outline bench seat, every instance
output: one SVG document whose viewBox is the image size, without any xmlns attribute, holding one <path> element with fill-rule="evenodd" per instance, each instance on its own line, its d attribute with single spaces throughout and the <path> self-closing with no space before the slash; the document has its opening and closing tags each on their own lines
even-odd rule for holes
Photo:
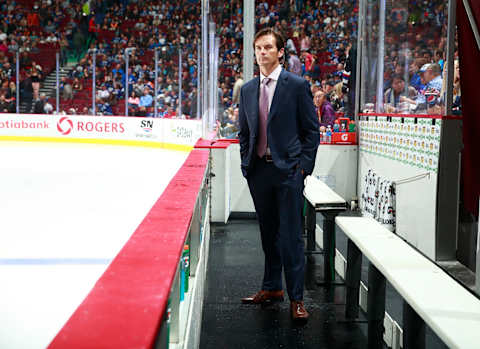
<svg viewBox="0 0 480 349">
<path fill-rule="evenodd" d="M 317 211 L 333 209 L 334 210 L 342 209 L 346 209 L 346 201 L 339 195 L 329 187 L 322 181 L 312 176 L 308 176 L 305 181 L 304 196 L 309 202 Z"/>
<path fill-rule="evenodd" d="M 388 230 L 371 218 L 359 217 L 336 217 L 336 223 L 345 233 L 348 237 L 368 259 L 386 278 L 403 298 L 443 341 L 448 346 L 452 348 L 478 348 L 480 336 L 480 300 L 458 283 L 433 262 L 424 256 L 399 237 Z"/>
</svg>

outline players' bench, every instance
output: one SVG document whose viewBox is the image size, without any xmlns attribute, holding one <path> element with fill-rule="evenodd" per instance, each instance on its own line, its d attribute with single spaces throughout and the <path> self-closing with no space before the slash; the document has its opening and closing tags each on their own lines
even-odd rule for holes
<svg viewBox="0 0 480 349">
<path fill-rule="evenodd" d="M 347 286 L 346 318 L 354 318 L 358 316 L 358 308 L 362 253 L 369 260 L 367 312 L 369 348 L 383 348 L 383 325 L 385 309 L 385 285 L 387 280 L 403 298 L 403 348 L 425 348 L 425 323 L 429 326 L 449 348 L 479 348 L 480 328 L 480 300 L 457 282 L 433 262 L 421 254 L 401 238 L 388 230 L 375 220 L 364 217 L 336 217 L 336 224 L 344 231 L 348 238 L 346 282 Z"/>
<path fill-rule="evenodd" d="M 347 202 L 326 184 L 322 181 L 312 176 L 308 176 L 305 181 L 304 196 L 307 202 L 306 219 L 307 243 L 306 254 L 311 255 L 315 253 L 316 245 L 315 232 L 316 234 L 316 212 L 320 212 L 324 216 L 323 225 L 324 282 L 329 285 L 335 278 L 335 255 L 336 251 L 335 224 L 335 219 L 337 215 L 347 209 Z"/>
</svg>

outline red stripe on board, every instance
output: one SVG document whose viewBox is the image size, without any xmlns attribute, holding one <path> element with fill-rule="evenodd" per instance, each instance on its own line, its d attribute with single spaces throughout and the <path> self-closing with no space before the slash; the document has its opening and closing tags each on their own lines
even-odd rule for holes
<svg viewBox="0 0 480 349">
<path fill-rule="evenodd" d="M 390 117 L 411 118 L 422 118 L 431 119 L 452 120 L 463 120 L 462 116 L 452 115 L 444 115 L 446 116 L 438 115 L 416 114 L 405 114 L 383 113 L 360 113 L 357 115 L 361 116 L 376 117 L 376 116 L 381 117 Z"/>
<path fill-rule="evenodd" d="M 217 142 L 221 142 L 233 144 L 239 144 L 239 139 L 237 138 L 233 139 L 218 139 Z"/>
<path fill-rule="evenodd" d="M 152 348 L 165 311 L 171 287 L 188 231 L 197 197 L 201 186 L 209 155 L 209 150 L 194 149 L 145 218 L 82 303 L 76 310 L 48 347 L 52 349 L 61 348 L 95 348 Z"/>
</svg>

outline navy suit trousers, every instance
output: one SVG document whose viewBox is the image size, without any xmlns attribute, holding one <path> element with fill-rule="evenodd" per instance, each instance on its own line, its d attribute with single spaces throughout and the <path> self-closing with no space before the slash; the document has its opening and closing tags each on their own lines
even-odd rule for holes
<svg viewBox="0 0 480 349">
<path fill-rule="evenodd" d="M 303 300 L 304 270 L 305 261 L 302 234 L 303 184 L 303 176 L 299 168 L 294 168 L 288 173 L 280 172 L 272 163 L 268 163 L 255 156 L 253 167 L 249 173 L 247 180 L 256 210 L 260 228 L 262 245 L 265 256 L 265 266 L 262 290 L 282 290 L 282 266 L 284 271 L 287 289 L 290 300 Z"/>
</svg>

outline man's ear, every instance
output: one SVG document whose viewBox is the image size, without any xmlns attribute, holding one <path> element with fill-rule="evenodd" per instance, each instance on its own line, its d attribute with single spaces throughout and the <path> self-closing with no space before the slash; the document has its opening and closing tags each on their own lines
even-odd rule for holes
<svg viewBox="0 0 480 349">
<path fill-rule="evenodd" d="M 285 52 L 284 48 L 281 48 L 278 52 L 278 56 L 279 60 L 283 58 L 284 58 Z"/>
</svg>

